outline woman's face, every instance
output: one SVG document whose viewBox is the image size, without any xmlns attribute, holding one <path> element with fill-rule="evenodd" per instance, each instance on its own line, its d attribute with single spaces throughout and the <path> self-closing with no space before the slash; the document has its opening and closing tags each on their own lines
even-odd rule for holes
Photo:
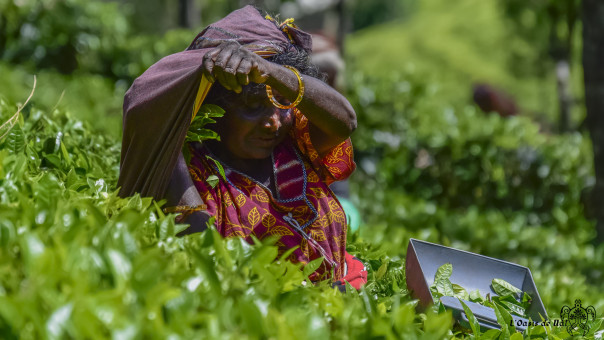
<svg viewBox="0 0 604 340">
<path fill-rule="evenodd" d="M 293 126 L 294 118 L 292 111 L 274 107 L 268 98 L 265 91 L 255 91 L 248 93 L 244 91 L 241 95 L 230 91 L 231 97 L 223 101 L 222 107 L 225 111 L 225 115 L 217 121 L 215 130 L 221 136 L 221 143 L 231 155 L 241 159 L 262 159 L 270 157 L 274 148 L 283 141 Z M 275 92 L 275 98 L 284 105 L 290 104 Z"/>
</svg>

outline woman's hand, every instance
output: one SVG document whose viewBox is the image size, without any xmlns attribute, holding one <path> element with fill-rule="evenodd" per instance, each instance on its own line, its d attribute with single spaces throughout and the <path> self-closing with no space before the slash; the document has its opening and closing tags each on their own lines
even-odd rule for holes
<svg viewBox="0 0 604 340">
<path fill-rule="evenodd" d="M 271 63 L 252 52 L 242 47 L 239 43 L 233 41 L 223 43 L 205 55 L 203 59 L 202 68 L 204 75 L 212 82 L 218 80 L 222 86 L 229 90 L 240 93 L 243 86 L 251 82 L 258 83 L 263 83 L 268 79 L 271 65 Z"/>
</svg>

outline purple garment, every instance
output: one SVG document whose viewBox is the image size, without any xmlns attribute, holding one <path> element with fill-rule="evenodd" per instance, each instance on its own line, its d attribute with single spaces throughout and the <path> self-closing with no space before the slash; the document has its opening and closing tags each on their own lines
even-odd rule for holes
<svg viewBox="0 0 604 340">
<path fill-rule="evenodd" d="M 253 6 L 247 6 L 231 13 L 226 17 L 204 29 L 194 40 L 186 51 L 167 56 L 153 65 L 135 80 L 125 96 L 124 105 L 122 151 L 118 184 L 122 198 L 138 193 L 145 197 L 151 196 L 158 200 L 165 197 L 168 185 L 173 176 L 189 176 L 174 169 L 192 117 L 194 104 L 202 75 L 201 66 L 203 55 L 224 41 L 235 41 L 264 57 L 285 52 L 293 48 L 295 44 L 310 52 L 312 47 L 310 35 L 290 25 L 277 26 L 276 22 L 265 18 Z"/>
</svg>

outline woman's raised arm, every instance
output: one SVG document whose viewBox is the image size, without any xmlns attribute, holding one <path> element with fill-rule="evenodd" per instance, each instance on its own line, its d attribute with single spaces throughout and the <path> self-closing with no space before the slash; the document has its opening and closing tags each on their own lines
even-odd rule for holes
<svg viewBox="0 0 604 340">
<path fill-rule="evenodd" d="M 267 60 L 242 47 L 235 41 L 222 44 L 204 56 L 202 69 L 205 75 L 212 81 L 218 81 L 227 89 L 239 93 L 243 86 L 251 82 L 264 83 L 277 91 L 285 98 L 291 102 L 295 101 L 299 92 L 298 78 L 292 70 Z M 329 150 L 348 138 L 357 126 L 356 115 L 350 103 L 342 95 L 325 83 L 310 76 L 303 75 L 304 97 L 297 107 L 310 120 L 310 137 L 313 144 L 321 156 L 325 155 Z"/>
<path fill-rule="evenodd" d="M 357 126 L 356 114 L 351 105 L 345 97 L 324 82 L 312 77 L 303 75 L 304 91 L 304 97 L 298 105 L 299 110 L 308 118 L 310 123 L 310 138 L 316 150 L 323 156 L 332 148 L 336 146 L 349 137 Z M 293 102 L 296 98 L 299 90 L 297 77 L 291 70 L 276 64 L 271 63 L 271 69 L 266 84 L 277 90 L 282 96 Z"/>
</svg>

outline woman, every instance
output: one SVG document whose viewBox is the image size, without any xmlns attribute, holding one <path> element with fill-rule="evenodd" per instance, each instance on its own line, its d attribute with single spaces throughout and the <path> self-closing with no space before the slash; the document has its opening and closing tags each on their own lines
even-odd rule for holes
<svg viewBox="0 0 604 340">
<path fill-rule="evenodd" d="M 119 184 L 123 197 L 138 193 L 158 199 L 166 198 L 169 211 L 182 212 L 190 226 L 186 233 L 202 231 L 211 215 L 216 218 L 216 228 L 225 237 L 238 236 L 252 242 L 252 235 L 260 239 L 273 235 L 279 236 L 278 246 L 281 253 L 293 247 L 298 247 L 290 256 L 291 261 L 305 263 L 324 256 L 323 264 L 311 277 L 314 281 L 330 277 L 342 286 L 345 279 L 358 289 L 367 279 L 363 264 L 346 253 L 346 220 L 341 206 L 328 186 L 333 181 L 345 179 L 355 168 L 349 136 L 356 126 L 356 116 L 348 101 L 337 92 L 316 78 L 317 72 L 309 62 L 311 40 L 309 35 L 299 30 L 288 21 L 279 25 L 270 17 L 263 17 L 256 8 L 248 6 L 230 14 L 200 33 L 186 51 L 165 58 L 154 65 L 136 80 L 126 95 L 124 105 L 124 133 Z M 220 105 L 226 112 L 213 127 L 221 137 L 220 141 L 188 144 L 192 157 L 188 165 L 180 151 L 191 120 L 202 102 Z M 211 174 L 219 177 L 218 185 L 210 185 L 206 180 Z"/>
</svg>

